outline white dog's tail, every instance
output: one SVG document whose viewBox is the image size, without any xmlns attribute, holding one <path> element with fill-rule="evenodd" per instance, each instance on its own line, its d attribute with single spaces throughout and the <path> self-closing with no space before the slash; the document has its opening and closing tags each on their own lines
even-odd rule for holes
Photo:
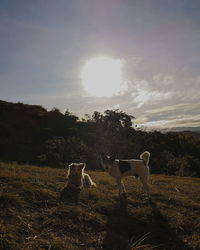
<svg viewBox="0 0 200 250">
<path fill-rule="evenodd" d="M 150 153 L 147 151 L 143 152 L 140 156 L 140 160 L 141 158 L 144 162 L 146 166 L 148 166 L 150 157 Z"/>
</svg>

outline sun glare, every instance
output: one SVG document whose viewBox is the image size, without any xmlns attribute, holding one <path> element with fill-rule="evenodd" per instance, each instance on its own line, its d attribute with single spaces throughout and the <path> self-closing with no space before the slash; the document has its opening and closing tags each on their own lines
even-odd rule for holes
<svg viewBox="0 0 200 250">
<path fill-rule="evenodd" d="M 104 56 L 100 57 L 93 58 L 87 61 L 82 70 L 81 79 L 82 79 L 82 83 L 85 89 L 91 96 L 104 97 L 110 97 L 119 92 L 121 87 L 122 81 L 122 61 L 118 59 L 114 59 L 107 57 L 102 57 Z"/>
</svg>

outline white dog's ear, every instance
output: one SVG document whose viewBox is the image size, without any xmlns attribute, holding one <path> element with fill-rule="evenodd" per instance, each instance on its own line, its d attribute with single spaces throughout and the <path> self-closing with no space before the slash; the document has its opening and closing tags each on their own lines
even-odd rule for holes
<svg viewBox="0 0 200 250">
<path fill-rule="evenodd" d="M 113 162 L 116 158 L 116 157 L 113 153 L 110 157 L 110 161 Z"/>
<path fill-rule="evenodd" d="M 73 163 L 69 164 L 66 164 L 66 168 L 69 168 L 73 166 Z"/>
<path fill-rule="evenodd" d="M 66 169 L 70 168 L 70 165 L 72 164 L 66 163 L 64 165 Z"/>
</svg>

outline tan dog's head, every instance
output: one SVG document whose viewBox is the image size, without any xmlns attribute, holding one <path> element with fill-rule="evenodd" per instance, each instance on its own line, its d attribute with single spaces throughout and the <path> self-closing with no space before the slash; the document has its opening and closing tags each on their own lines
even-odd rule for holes
<svg viewBox="0 0 200 250">
<path fill-rule="evenodd" d="M 82 174 L 86 165 L 85 163 L 71 163 L 69 166 L 69 174 L 75 176 L 82 176 Z"/>
<path fill-rule="evenodd" d="M 85 163 L 71 163 L 68 167 L 67 177 L 68 181 L 68 185 L 70 186 L 77 187 L 81 188 L 83 185 L 83 175 L 84 169 L 86 165 Z"/>
</svg>

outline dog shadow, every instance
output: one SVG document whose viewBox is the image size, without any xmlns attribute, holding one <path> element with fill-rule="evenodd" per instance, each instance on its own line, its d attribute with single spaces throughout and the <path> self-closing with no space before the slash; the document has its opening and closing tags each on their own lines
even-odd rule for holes
<svg viewBox="0 0 200 250">
<path fill-rule="evenodd" d="M 127 210 L 128 200 L 127 202 L 127 197 L 124 193 L 124 195 L 121 195 L 119 198 L 119 210 L 122 214 L 126 215 L 128 211 Z"/>
<path fill-rule="evenodd" d="M 80 200 L 80 194 L 81 190 L 77 188 L 73 188 L 68 186 L 65 186 L 61 191 L 59 199 L 59 202 L 62 202 L 68 204 L 78 204 L 79 200 Z"/>
<path fill-rule="evenodd" d="M 150 217 L 145 221 L 132 214 L 129 214 L 128 209 L 128 201 L 126 196 L 119 197 L 118 204 L 114 210 L 110 212 L 110 214 L 108 217 L 106 227 L 106 235 L 103 242 L 103 250 L 123 250 L 144 249 L 147 244 L 154 249 L 170 250 L 191 249 L 187 247 L 177 234 L 170 226 L 166 218 L 163 216 L 156 203 L 151 200 L 150 199 L 147 206 L 151 209 L 151 213 Z M 145 238 L 137 245 L 133 245 L 141 238 Z M 144 236 L 148 234 L 148 237 Z M 143 244 L 144 248 L 141 248 Z"/>
<path fill-rule="evenodd" d="M 117 203 L 115 208 L 110 213 L 107 220 L 106 229 L 106 235 L 103 242 L 103 250 L 131 250 L 131 245 L 130 240 L 132 236 L 132 232 L 131 228 L 142 224 L 142 222 L 136 219 L 129 216 L 128 211 L 128 200 L 127 198 L 124 194 L 118 197 L 117 198 Z"/>
<path fill-rule="evenodd" d="M 153 229 L 152 233 L 156 234 L 157 238 L 160 242 L 160 243 L 163 247 L 159 249 L 164 249 L 171 249 L 175 250 L 176 248 L 177 250 L 192 249 L 185 245 L 185 244 L 177 233 L 170 225 L 167 220 L 167 219 L 161 212 L 159 208 L 156 203 L 152 200 L 150 198 L 149 202 L 149 206 L 150 206 L 152 210 L 153 224 Z"/>
</svg>

